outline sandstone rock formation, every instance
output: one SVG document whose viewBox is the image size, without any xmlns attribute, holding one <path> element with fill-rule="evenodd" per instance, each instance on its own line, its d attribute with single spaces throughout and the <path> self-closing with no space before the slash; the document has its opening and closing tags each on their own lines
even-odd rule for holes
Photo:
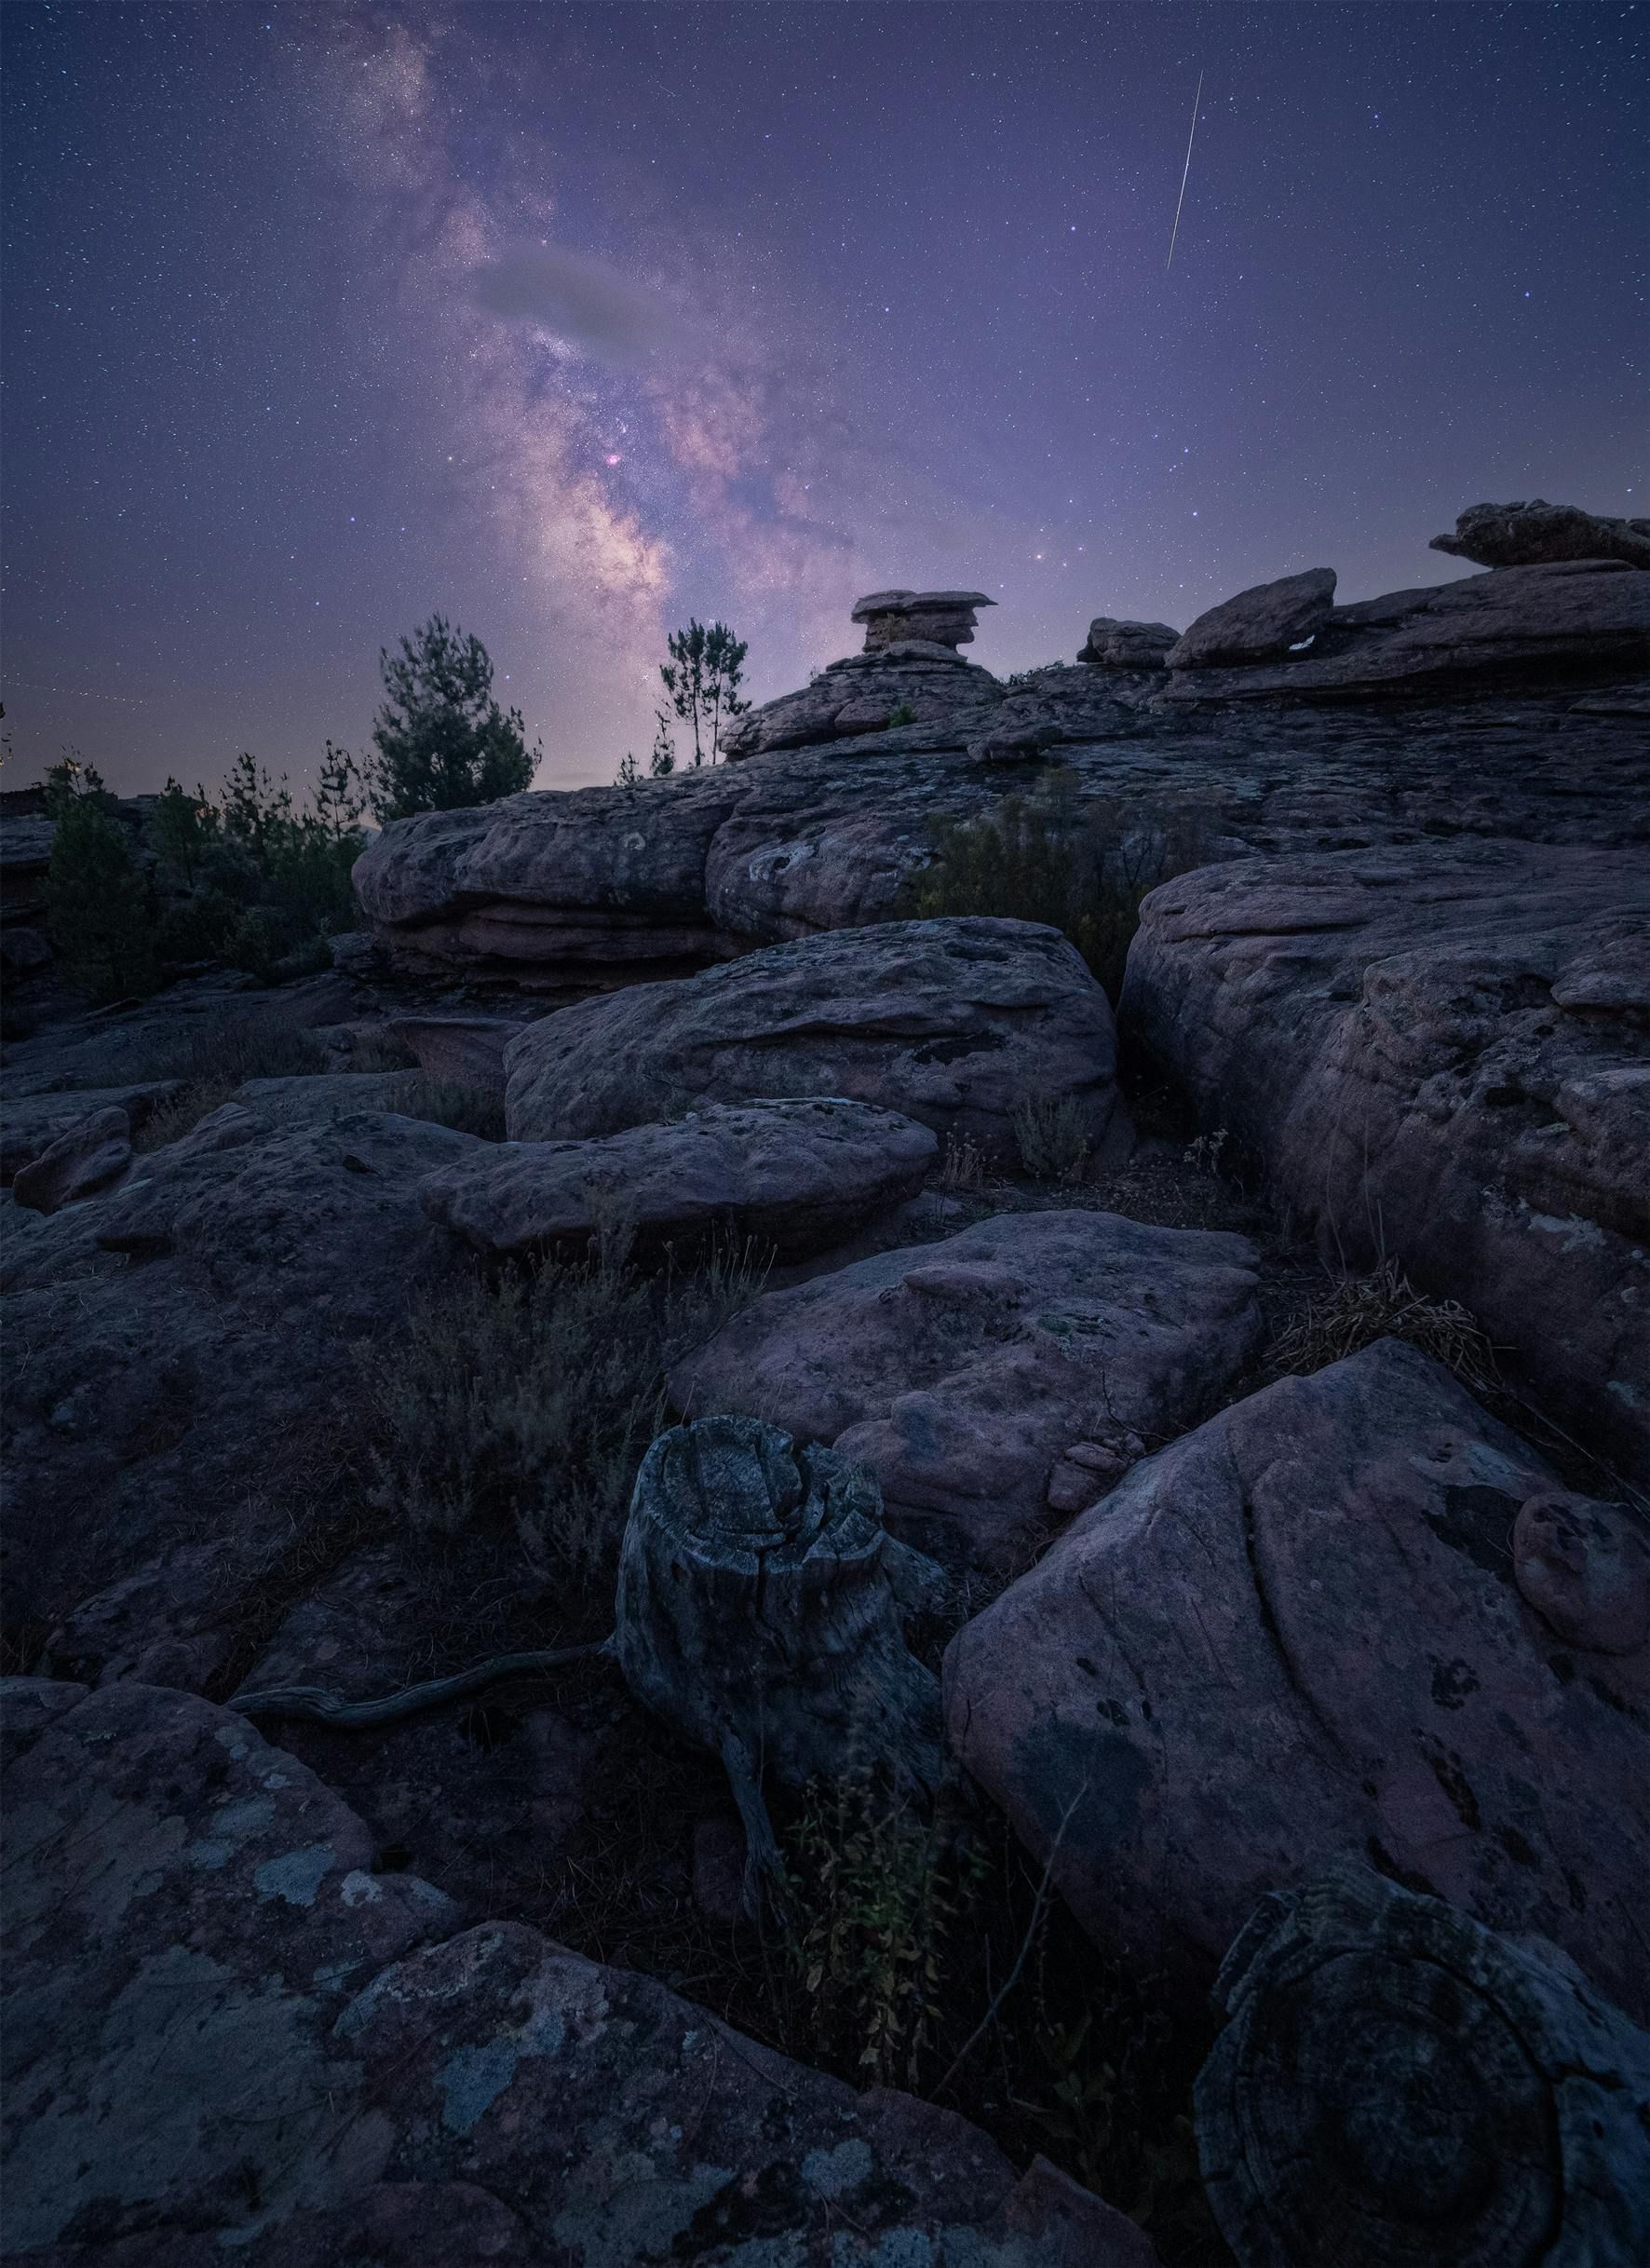
<svg viewBox="0 0 1650 2268">
<path fill-rule="evenodd" d="M 1650 999 L 1650 872 L 1643 852 L 1480 844 L 1334 853 L 1318 859 L 1235 862 L 1168 884 L 1146 900 L 1121 1005 L 1126 1032 L 1185 1085 L 1208 1124 L 1224 1126 L 1252 1153 L 1326 1250 L 1359 1268 L 1381 1252 L 1397 1256 L 1418 1284 L 1473 1308 L 1496 1341 L 1517 1351 L 1533 1390 L 1593 1446 L 1640 1475 L 1650 1473 L 1650 1067 L 1643 1025 Z"/>
<path fill-rule="evenodd" d="M 652 1980 L 584 1960 L 515 1922 L 462 1929 L 452 1904 L 412 1873 L 377 1871 L 373 1840 L 360 1820 L 309 1772 L 237 1717 L 195 1697 L 127 1684 L 103 1689 L 16 1678 L 3 1686 L 9 1831 L 6 2176 L 8 2247 L 71 2268 L 204 2268 L 229 2248 L 275 2268 L 319 2268 L 351 2258 L 437 2268 L 461 2258 L 527 2268 L 552 2256 L 590 2268 L 669 2252 L 711 2265 L 762 2257 L 828 2268 L 845 2221 L 892 2257 L 980 2268 L 1148 2268 L 1152 2249 L 1123 2217 L 1040 2165 L 1021 2180 L 985 2136 L 947 2112 L 890 2092 L 862 2095 L 746 2039 Z"/>
<path fill-rule="evenodd" d="M 1650 569 L 1650 518 L 1613 518 L 1591 514 L 1573 506 L 1553 506 L 1538 498 L 1502 505 L 1478 504 L 1459 514 L 1454 534 L 1432 537 L 1429 548 L 1494 569 L 1558 562 L 1614 560 Z"/>
<path fill-rule="evenodd" d="M 1435 686 L 1498 684 L 1507 687 L 1563 672 L 1624 674 L 1650 667 L 1650 587 L 1620 561 L 1579 560 L 1507 568 L 1436 587 L 1399 592 L 1333 610 L 1319 623 L 1309 651 L 1268 666 L 1178 668 L 1159 698 L 1167 702 L 1260 699 L 1373 699 Z"/>
<path fill-rule="evenodd" d="M 1334 570 L 1319 567 L 1248 589 L 1198 617 L 1169 649 L 1164 665 L 1172 670 L 1195 670 L 1286 659 L 1292 653 L 1309 647 L 1331 616 L 1336 581 Z"/>
<path fill-rule="evenodd" d="M 671 1400 L 683 1412 L 736 1410 L 768 1418 L 801 1438 L 826 1441 L 876 1475 L 894 1531 L 943 1559 L 999 1564 L 1062 1517 L 1102 1496 L 1143 1449 L 1191 1423 L 1241 1371 L 1260 1335 L 1252 1249 L 1242 1237 L 1148 1228 L 1105 1213 L 1061 1211 L 998 1216 L 935 1243 L 886 1253 L 761 1297 L 670 1373 Z"/>
<path fill-rule="evenodd" d="M 1132 671 L 1163 669 L 1166 656 L 1182 634 L 1165 624 L 1097 618 L 1090 624 L 1087 639 L 1076 659 L 1093 667 Z"/>
<path fill-rule="evenodd" d="M 517 1143 L 594 1139 L 711 1104 L 773 1097 L 836 1096 L 899 1111 L 946 1135 L 968 1136 L 994 1153 L 1011 1149 L 1014 1110 L 1027 1093 L 1067 1101 L 1096 1152 L 1128 1143 L 1116 1089 L 1110 1006 L 1073 947 L 1053 930 L 1025 922 L 959 918 L 877 925 L 771 947 L 683 982 L 635 985 L 616 997 L 586 1000 L 526 1028 L 507 1050 L 508 1134 Z"/>
<path fill-rule="evenodd" d="M 823 1098 L 710 1106 L 675 1121 L 635 1127 L 600 1140 L 510 1143 L 425 1179 L 419 1196 L 428 1215 L 494 1256 L 584 1249 L 603 1226 L 623 1223 L 643 1257 L 669 1245 L 683 1256 L 719 1233 L 757 1242 L 789 1259 L 842 1243 L 861 1223 L 916 1194 L 940 1152 L 934 1133 L 906 1117 L 854 1102 Z"/>
<path fill-rule="evenodd" d="M 17 1171 L 12 1187 L 17 1202 L 47 1216 L 108 1186 L 122 1175 L 132 1161 L 130 1119 L 125 1109 L 114 1106 L 93 1111 L 61 1134 L 36 1158 Z"/>
<path fill-rule="evenodd" d="M 1307 1378 L 1285 1379 L 1241 1402 L 1139 1466 L 951 1645 L 945 1699 L 954 1750 L 1040 1858 L 1055 1847 L 1054 1878 L 1086 1930 L 1129 1962 L 1165 1969 L 1188 1994 L 1201 1990 L 1261 1894 L 1350 1854 L 1503 1932 L 1549 1935 L 1637 2020 L 1650 2008 L 1640 1915 L 1650 1851 L 1650 1797 L 1640 1760 L 1650 1713 L 1650 1650 L 1614 1655 L 1567 1645 L 1515 1583 L 1512 1534 L 1522 1505 L 1554 1487 L 1554 1475 L 1527 1446 L 1487 1417 L 1440 1365 L 1389 1339 Z"/>
<path fill-rule="evenodd" d="M 829 664 L 803 689 L 751 712 L 724 741 L 724 758 L 732 764 L 766 752 L 826 742 L 860 741 L 900 728 L 906 745 L 959 746 L 983 727 L 1005 695 L 1000 682 L 945 645 L 926 641 L 871 650 Z"/>
<path fill-rule="evenodd" d="M 850 619 L 867 626 L 863 650 L 868 653 L 913 642 L 954 649 L 972 641 L 979 607 L 996 604 L 983 592 L 958 591 L 914 591 L 899 589 L 877 591 L 855 601 Z"/>
</svg>

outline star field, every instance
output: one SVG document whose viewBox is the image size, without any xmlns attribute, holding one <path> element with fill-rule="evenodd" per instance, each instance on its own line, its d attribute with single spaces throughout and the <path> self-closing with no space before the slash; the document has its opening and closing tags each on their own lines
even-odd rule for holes
<svg viewBox="0 0 1650 2268">
<path fill-rule="evenodd" d="M 766 699 L 858 642 L 845 617 L 859 591 L 896 584 L 981 587 L 998 597 L 971 653 L 1001 672 L 1073 655 L 1096 613 L 1184 622 L 1248 582 L 1329 564 L 1348 599 L 1461 571 L 1425 547 L 1469 502 L 1540 495 L 1612 513 L 1644 509 L 1647 179 L 1645 10 L 1591 4 L 1177 7 L 765 4 L 633 6 L 57 6 L 12 0 L 0 16 L 5 53 L 5 699 L 16 785 L 75 745 L 127 792 L 219 776 L 241 746 L 300 781 L 327 739 L 359 744 L 377 698 L 377 650 L 439 607 L 481 635 L 546 753 L 541 785 L 610 779 L 626 746 L 646 750 L 664 632 L 693 615 L 725 618 L 751 643 L 750 689 Z M 1198 72 L 1198 127 L 1172 270 L 1164 267 Z"/>
</svg>

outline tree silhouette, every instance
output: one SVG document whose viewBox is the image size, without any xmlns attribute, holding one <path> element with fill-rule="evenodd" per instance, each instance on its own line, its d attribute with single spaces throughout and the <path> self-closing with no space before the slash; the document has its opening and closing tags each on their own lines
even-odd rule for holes
<svg viewBox="0 0 1650 2268">
<path fill-rule="evenodd" d="M 729 627 L 718 621 L 707 626 L 692 618 L 686 630 L 669 635 L 669 662 L 660 667 L 660 674 L 676 715 L 691 727 L 694 743 L 693 764 L 697 767 L 706 761 L 705 744 L 708 738 L 710 763 L 718 761 L 722 727 L 748 711 L 751 703 L 737 697 L 748 644 L 735 638 Z"/>
<path fill-rule="evenodd" d="M 529 787 L 539 751 L 527 751 L 520 710 L 502 711 L 493 696 L 493 664 L 482 643 L 436 614 L 392 655 L 381 649 L 380 667 L 386 698 L 374 722 L 372 740 L 378 755 L 370 764 L 369 780 L 374 813 L 382 821 L 489 802 Z"/>
</svg>

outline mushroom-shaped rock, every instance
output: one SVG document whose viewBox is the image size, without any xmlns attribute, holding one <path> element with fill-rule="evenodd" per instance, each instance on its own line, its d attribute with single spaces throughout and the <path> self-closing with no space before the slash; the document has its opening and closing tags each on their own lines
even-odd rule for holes
<svg viewBox="0 0 1650 2268">
<path fill-rule="evenodd" d="M 1499 505 L 1481 502 L 1459 514 L 1454 532 L 1431 538 L 1430 549 L 1489 567 L 1497 568 L 1577 560 L 1616 560 L 1643 568 L 1650 568 L 1650 518 L 1624 518 L 1595 515 L 1574 506 L 1555 505 L 1539 498 Z"/>
<path fill-rule="evenodd" d="M 918 642 L 953 649 L 973 640 L 977 608 L 996 604 L 983 592 L 962 591 L 915 591 L 899 588 L 868 594 L 855 603 L 850 619 L 866 626 L 864 650 L 869 653 L 899 644 Z"/>
<path fill-rule="evenodd" d="M 1088 638 L 1076 659 L 1092 667 L 1132 671 L 1159 670 L 1166 666 L 1166 657 L 1182 634 L 1167 624 L 1099 618 L 1090 622 Z"/>
<path fill-rule="evenodd" d="M 1515 1579 L 1522 1596 L 1562 1639 L 1578 1649 L 1619 1655 L 1633 1653 L 1650 1637 L 1650 1552 L 1639 1529 L 1616 1507 L 1556 1488 L 1531 1498 L 1522 1508 L 1511 1533 Z"/>
<path fill-rule="evenodd" d="M 760 1788 L 764 1776 L 791 1787 L 852 1766 L 886 1768 L 899 1784 L 928 1790 L 938 1779 L 941 1756 L 937 1680 L 905 1648 L 895 1589 L 919 1582 L 936 1601 L 945 1587 L 940 1571 L 885 1535 L 880 1491 L 872 1474 L 829 1448 L 797 1446 L 789 1435 L 754 1419 L 719 1417 L 671 1429 L 654 1441 L 638 1475 L 620 1555 L 615 1652 L 633 1693 L 683 1736 L 722 1758 L 744 1822 L 752 1868 L 777 1869 L 778 1853 Z"/>
<path fill-rule="evenodd" d="M 1214 1994 L 1226 2023 L 1197 2084 L 1197 2132 L 1206 2193 L 1240 2268 L 1636 2268 L 1650 2256 L 1650 2040 L 1592 1990 L 1555 1947 L 1501 1937 L 1441 1900 L 1412 1893 L 1363 1868 L 1346 1867 L 1264 1900 L 1228 1952 Z"/>
<path fill-rule="evenodd" d="M 1318 568 L 1248 589 L 1198 617 L 1166 654 L 1164 665 L 1172 670 L 1238 666 L 1286 659 L 1292 653 L 1307 650 L 1331 617 L 1337 577 L 1333 569 Z"/>
</svg>

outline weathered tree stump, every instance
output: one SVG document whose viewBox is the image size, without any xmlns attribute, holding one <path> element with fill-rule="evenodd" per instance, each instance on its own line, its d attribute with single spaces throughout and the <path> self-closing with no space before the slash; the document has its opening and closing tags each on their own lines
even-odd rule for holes
<svg viewBox="0 0 1650 2268">
<path fill-rule="evenodd" d="M 884 1534 L 880 1491 L 873 1476 L 826 1447 L 796 1446 L 786 1433 L 751 1418 L 713 1417 L 670 1430 L 653 1442 L 638 1475 L 621 1553 L 614 1651 L 635 1695 L 682 1734 L 722 1758 L 747 1833 L 747 1905 L 753 1904 L 758 1872 L 778 1878 L 778 1851 L 762 1791 L 764 1780 L 791 1786 L 853 1769 L 884 1769 L 896 1786 L 931 1790 L 942 1758 L 938 1681 L 906 1649 L 899 1605 L 926 1603 L 945 1586 L 939 1570 Z"/>
<path fill-rule="evenodd" d="M 1205 2186 L 1224 2236 L 1247 2268 L 1641 2268 L 1650 2258 L 1650 2039 L 1593 1990 L 1555 1947 L 1498 1936 L 1443 1902 L 1407 1892 L 1365 1870 L 1344 1867 L 1265 1900 L 1227 1953 L 1214 1993 L 1228 2020 L 1196 2086 L 1197 2131 Z"/>
</svg>

